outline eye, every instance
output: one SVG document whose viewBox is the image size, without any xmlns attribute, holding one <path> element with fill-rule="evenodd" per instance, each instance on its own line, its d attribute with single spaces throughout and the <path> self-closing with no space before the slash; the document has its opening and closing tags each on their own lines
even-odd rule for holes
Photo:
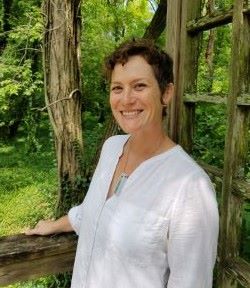
<svg viewBox="0 0 250 288">
<path fill-rule="evenodd" d="M 137 91 L 142 91 L 147 85 L 144 83 L 137 83 L 136 85 L 135 83 L 134 89 Z"/>
<path fill-rule="evenodd" d="M 122 91 L 122 87 L 117 85 L 118 86 L 113 86 L 111 89 L 112 92 L 116 93 L 120 93 Z"/>
</svg>

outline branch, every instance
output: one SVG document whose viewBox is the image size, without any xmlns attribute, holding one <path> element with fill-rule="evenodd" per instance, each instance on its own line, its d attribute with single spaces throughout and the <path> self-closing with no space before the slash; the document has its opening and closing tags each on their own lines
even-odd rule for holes
<svg viewBox="0 0 250 288">
<path fill-rule="evenodd" d="M 34 51 L 42 53 L 42 49 L 32 48 L 26 47 L 28 48 L 23 48 L 17 49 L 17 51 L 21 51 L 28 50 Z"/>
<path fill-rule="evenodd" d="M 153 11 L 154 11 L 155 13 L 156 9 L 154 5 L 151 0 L 149 0 L 150 5 Z"/>
<path fill-rule="evenodd" d="M 155 13 L 152 19 L 143 36 L 144 38 L 156 40 L 161 34 L 164 30 L 166 26 L 167 5 L 167 1 L 165 0 L 161 0 Z"/>
<path fill-rule="evenodd" d="M 79 88 L 75 89 L 72 91 L 71 92 L 68 97 L 62 98 L 57 100 L 53 102 L 48 105 L 47 105 L 42 108 L 31 108 L 31 110 L 34 110 L 41 111 L 41 112 L 48 108 L 57 103 L 65 100 L 69 100 L 72 99 L 73 95 L 77 92 L 80 92 L 81 93 L 79 89 L 77 89 Z"/>
</svg>

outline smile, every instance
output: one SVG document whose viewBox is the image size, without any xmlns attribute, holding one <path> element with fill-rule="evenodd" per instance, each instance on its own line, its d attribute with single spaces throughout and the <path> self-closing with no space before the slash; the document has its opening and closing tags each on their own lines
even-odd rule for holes
<svg viewBox="0 0 250 288">
<path fill-rule="evenodd" d="M 127 115 L 127 117 L 131 117 L 139 115 L 143 110 L 134 110 L 132 111 L 121 111 L 121 114 L 126 117 Z"/>
</svg>

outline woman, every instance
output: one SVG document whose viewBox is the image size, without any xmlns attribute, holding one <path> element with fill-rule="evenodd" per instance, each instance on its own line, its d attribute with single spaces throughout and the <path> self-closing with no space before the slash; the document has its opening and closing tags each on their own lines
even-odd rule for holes
<svg viewBox="0 0 250 288">
<path fill-rule="evenodd" d="M 74 230 L 79 236 L 72 281 L 72 288 L 164 288 L 211 288 L 213 267 L 215 262 L 218 231 L 218 215 L 216 199 L 213 187 L 207 175 L 181 147 L 173 142 L 165 133 L 162 122 L 165 109 L 174 94 L 172 61 L 168 55 L 146 40 L 134 40 L 123 44 L 106 60 L 107 77 L 110 82 L 110 103 L 113 114 L 120 127 L 128 134 L 111 137 L 105 143 L 88 192 L 83 203 L 71 209 L 67 215 L 55 221 L 42 221 L 33 229 L 26 231 L 28 235 L 36 234 L 43 235 Z"/>
</svg>

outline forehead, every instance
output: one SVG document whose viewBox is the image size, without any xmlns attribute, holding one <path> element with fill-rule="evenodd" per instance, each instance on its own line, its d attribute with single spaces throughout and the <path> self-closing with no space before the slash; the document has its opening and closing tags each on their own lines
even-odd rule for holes
<svg viewBox="0 0 250 288">
<path fill-rule="evenodd" d="M 114 68 L 111 77 L 111 82 L 124 80 L 136 77 L 137 78 L 155 78 L 154 74 L 153 69 L 142 56 L 136 55 L 137 56 L 132 56 L 128 58 L 128 60 L 124 65 L 120 63 L 117 63 Z"/>
</svg>

